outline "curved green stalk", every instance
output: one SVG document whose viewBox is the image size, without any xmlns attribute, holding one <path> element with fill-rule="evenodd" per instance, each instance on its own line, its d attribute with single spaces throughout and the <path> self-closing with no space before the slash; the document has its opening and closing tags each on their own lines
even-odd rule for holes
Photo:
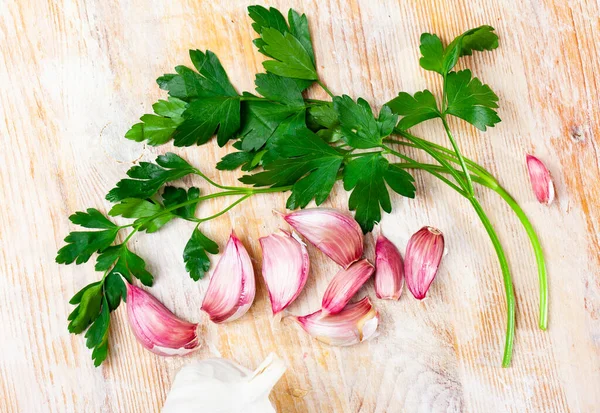
<svg viewBox="0 0 600 413">
<path fill-rule="evenodd" d="M 504 284 L 507 309 L 507 322 L 504 352 L 502 363 L 502 367 L 508 367 L 511 362 L 514 341 L 515 323 L 515 299 L 512 281 L 509 266 L 503 249 L 496 233 L 489 219 L 478 201 L 474 198 L 469 198 L 470 201 L 487 231 L 498 257 L 502 271 Z"/>
<path fill-rule="evenodd" d="M 443 123 L 444 128 L 449 139 L 451 143 L 455 153 L 459 161 L 464 174 L 467 187 L 465 190 L 471 195 L 475 194 L 474 193 L 473 185 L 466 165 L 460 150 L 450 130 L 446 120 L 445 115 L 442 114 L 441 119 Z"/>
<path fill-rule="evenodd" d="M 464 158 L 465 162 L 469 166 L 469 170 L 476 175 L 471 176 L 472 180 L 493 190 L 508 204 L 516 215 L 523 226 L 530 240 L 534 253 L 538 270 L 539 288 L 539 319 L 538 323 L 541 330 L 547 330 L 548 324 L 548 284 L 547 273 L 543 249 L 538 236 L 531 222 L 521 207 L 508 192 L 505 188 L 500 185 L 490 172 L 480 165 L 468 158 Z M 411 135 L 411 141 L 419 141 L 420 144 L 439 151 L 439 155 L 452 162 L 459 163 L 455 153 L 449 149 L 415 136 Z M 390 139 L 384 141 L 391 143 L 418 148 L 419 146 L 411 142 L 407 142 Z M 428 167 L 438 170 L 436 165 L 428 165 Z M 418 169 L 425 169 L 414 165 L 413 168 Z M 440 168 L 440 172 L 447 172 Z"/>
</svg>

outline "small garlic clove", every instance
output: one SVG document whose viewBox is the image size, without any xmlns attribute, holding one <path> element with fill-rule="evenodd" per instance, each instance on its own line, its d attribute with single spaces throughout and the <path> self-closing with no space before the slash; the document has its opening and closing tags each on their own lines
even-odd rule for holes
<svg viewBox="0 0 600 413">
<path fill-rule="evenodd" d="M 442 232 L 435 228 L 427 226 L 417 231 L 410 239 L 407 246 L 404 265 L 404 270 L 407 286 L 415 298 L 420 300 L 424 298 L 430 286 L 436 275 L 444 250 L 444 238 Z"/>
<path fill-rule="evenodd" d="M 138 341 L 147 349 L 156 354 L 165 356 L 184 355 L 198 348 L 201 343 L 197 331 L 198 325 L 181 320 L 177 317 L 152 295 L 138 287 L 127 283 L 127 312 L 129 325 Z"/>
<path fill-rule="evenodd" d="M 302 290 L 307 280 L 309 271 L 309 257 L 305 245 L 294 234 L 281 230 L 278 232 L 259 239 L 263 253 L 262 274 L 268 290 L 273 314 L 277 314 L 284 309 L 296 299 Z"/>
<path fill-rule="evenodd" d="M 549 205 L 553 202 L 555 194 L 555 190 L 553 181 L 549 171 L 543 163 L 537 158 L 531 155 L 527 155 L 526 160 L 529 176 L 534 193 L 539 202 L 543 204 Z"/>
<path fill-rule="evenodd" d="M 358 223 L 349 215 L 334 209 L 322 208 L 311 208 L 297 211 L 282 215 L 284 219 L 299 233 L 334 261 L 345 268 L 362 257 L 363 250 L 363 233 Z"/>
<path fill-rule="evenodd" d="M 255 297 L 255 281 L 252 263 L 247 251 L 241 242 L 232 231 L 224 252 L 216 266 L 210 281 L 201 309 L 207 313 L 213 322 L 218 323 L 234 320 L 244 315 L 250 307 Z"/>
<path fill-rule="evenodd" d="M 376 258 L 375 289 L 377 297 L 381 299 L 398 300 L 402 292 L 404 280 L 404 266 L 400 252 L 392 242 L 384 236 L 380 234 L 377 239 L 375 248 Z"/>
<path fill-rule="evenodd" d="M 346 305 L 362 286 L 367 281 L 374 271 L 374 267 L 370 264 L 368 260 L 364 259 L 354 263 L 346 269 L 342 269 L 334 276 L 324 294 L 322 302 L 322 307 L 323 315 L 340 313 Z"/>
<path fill-rule="evenodd" d="M 349 304 L 340 312 L 336 314 L 323 315 L 321 310 L 306 316 L 293 317 L 305 331 L 317 340 L 329 345 L 338 346 L 350 346 L 367 340 L 374 336 L 378 326 L 379 320 L 379 313 L 372 305 L 367 296 L 358 302 Z"/>
</svg>

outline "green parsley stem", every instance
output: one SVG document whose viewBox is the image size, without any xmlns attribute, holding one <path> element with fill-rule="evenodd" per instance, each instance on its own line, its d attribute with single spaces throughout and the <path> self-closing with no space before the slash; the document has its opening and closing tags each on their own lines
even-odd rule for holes
<svg viewBox="0 0 600 413">
<path fill-rule="evenodd" d="M 217 183 L 209 178 L 197 168 L 194 168 L 194 174 L 195 174 L 201 177 L 205 180 L 210 184 L 220 189 L 239 191 L 251 192 L 252 188 L 248 187 L 241 187 L 227 186 L 221 185 Z"/>
<path fill-rule="evenodd" d="M 547 272 L 543 249 L 539 238 L 531 222 L 521 207 L 505 188 L 501 186 L 495 178 L 490 172 L 480 165 L 468 158 L 464 158 L 465 162 L 473 174 L 471 177 L 473 181 L 494 190 L 511 208 L 516 215 L 523 226 L 529 238 L 535 255 L 538 272 L 539 286 L 539 328 L 546 331 L 548 324 L 548 285 Z M 438 151 L 440 156 L 442 156 L 454 163 L 459 163 L 455 153 L 451 150 L 435 143 L 413 136 L 413 140 L 418 140 L 420 143 Z M 420 147 L 410 142 L 406 142 L 392 139 L 386 139 L 385 142 L 418 148 Z M 435 165 L 428 165 L 429 168 L 439 168 L 440 171 L 445 172 L 442 168 Z"/>
<path fill-rule="evenodd" d="M 333 98 L 334 96 L 333 94 L 321 80 L 317 80 L 317 82 L 322 89 L 331 97 Z"/>
<path fill-rule="evenodd" d="M 451 132 L 447 122 L 444 114 L 442 114 L 441 117 L 443 125 L 447 135 L 458 158 L 466 180 L 467 188 L 465 188 L 469 194 L 474 195 L 473 185 L 464 160 L 460 150 Z"/>
<path fill-rule="evenodd" d="M 205 218 L 195 218 L 191 220 L 198 223 L 200 223 L 211 220 L 220 216 L 226 213 L 240 203 L 252 196 L 253 194 L 250 193 L 243 196 L 237 200 L 232 203 L 227 207 L 221 211 L 215 214 Z"/>
</svg>

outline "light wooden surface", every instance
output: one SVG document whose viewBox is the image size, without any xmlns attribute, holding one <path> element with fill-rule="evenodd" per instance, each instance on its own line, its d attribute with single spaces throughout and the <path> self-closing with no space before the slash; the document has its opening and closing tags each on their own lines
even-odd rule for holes
<svg viewBox="0 0 600 413">
<path fill-rule="evenodd" d="M 550 328 L 546 333 L 537 330 L 537 278 L 532 253 L 522 227 L 495 195 L 477 190 L 508 251 L 518 302 L 517 331 L 512 368 L 499 367 L 506 319 L 500 270 L 489 240 L 468 203 L 428 176 L 416 172 L 419 195 L 414 201 L 393 197 L 394 213 L 383 220 L 384 231 L 403 250 L 410 235 L 426 223 L 444 230 L 449 253 L 426 301 L 420 303 L 405 293 L 399 302 L 375 302 L 383 317 L 379 336 L 367 344 L 341 349 L 318 344 L 293 325 L 272 321 L 265 289 L 259 280 L 256 302 L 247 316 L 231 325 L 206 326 L 206 340 L 223 355 L 253 369 L 271 350 L 283 357 L 290 368 L 271 394 L 279 412 L 592 412 L 600 410 L 600 197 L 599 149 L 600 115 L 599 3 L 585 0 L 343 1 L 273 1 L 282 10 L 293 7 L 309 16 L 320 74 L 333 92 L 365 97 L 379 106 L 399 92 L 438 87 L 438 79 L 418 67 L 418 38 L 423 31 L 434 31 L 446 39 L 478 24 L 493 24 L 501 38 L 499 50 L 465 59 L 468 66 L 500 95 L 501 124 L 484 134 L 455 121 L 452 125 L 467 155 L 491 169 L 524 207 L 542 238 L 548 261 L 550 285 Z M 180 64 L 188 64 L 188 48 L 216 51 L 238 90 L 251 90 L 262 59 L 250 42 L 254 38 L 244 1 L 172 1 L 0 0 L 0 179 L 0 412 L 158 412 L 178 368 L 192 360 L 210 357 L 209 345 L 188 358 L 160 358 L 140 348 L 127 327 L 123 305 L 113 316 L 109 360 L 100 368 L 94 368 L 82 336 L 68 335 L 66 318 L 72 307 L 66 302 L 80 287 L 98 278 L 91 265 L 59 266 L 53 260 L 71 226 L 66 216 L 85 207 L 110 208 L 103 196 L 137 159 L 153 159 L 157 153 L 175 149 L 169 145 L 156 149 L 124 140 L 123 133 L 162 95 L 153 79 Z M 177 221 L 152 236 L 140 235 L 133 244 L 157 278 L 152 292 L 182 317 L 201 321 L 200 305 L 208 280 L 195 283 L 185 274 L 180 254 L 193 226 Z M 222 244 L 233 226 L 261 268 L 258 238 L 283 225 L 270 211 L 285 206 L 283 194 L 254 198 L 203 229 Z M 528 183 L 524 162 L 527 151 L 544 159 L 554 176 L 559 196 L 549 209 L 536 203 Z M 315 310 L 336 268 L 311 247 L 312 274 L 303 294 L 289 309 L 298 314 Z M 213 145 L 175 150 L 214 179 L 233 184 L 237 174 L 216 172 L 212 165 L 226 152 Z M 420 134 L 444 144 L 441 127 L 435 123 L 417 128 Z M 338 186 L 326 205 L 345 208 L 348 195 Z M 221 206 L 217 201 L 201 207 L 202 215 Z M 372 283 L 360 292 L 374 297 Z"/>
</svg>

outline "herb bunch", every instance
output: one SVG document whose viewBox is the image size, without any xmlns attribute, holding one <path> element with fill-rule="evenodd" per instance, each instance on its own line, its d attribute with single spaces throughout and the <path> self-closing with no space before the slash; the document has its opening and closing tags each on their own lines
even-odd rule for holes
<svg viewBox="0 0 600 413">
<path fill-rule="evenodd" d="M 233 150 L 217 163 L 216 169 L 244 171 L 239 181 L 247 186 L 223 186 L 211 180 L 198 169 L 173 153 L 159 156 L 155 163 L 141 162 L 127 172 L 128 178 L 119 181 L 106 197 L 113 205 L 107 215 L 132 219 L 131 223 L 119 226 L 94 208 L 70 216 L 72 223 L 93 231 L 74 231 L 67 236 L 65 246 L 59 250 L 56 262 L 66 264 L 86 262 L 96 253 L 96 270 L 103 273 L 101 280 L 85 286 L 69 302 L 76 306 L 69 318 L 69 331 L 76 334 L 84 332 L 96 366 L 107 357 L 110 315 L 125 298 L 126 285 L 136 278 L 144 285 L 151 286 L 154 278 L 146 269 L 145 261 L 128 248 L 128 242 L 136 233 L 157 231 L 176 217 L 197 223 L 183 252 L 184 266 L 194 280 L 200 280 L 210 268 L 209 254 L 218 254 L 218 245 L 200 231 L 199 225 L 226 213 L 238 204 L 258 193 L 289 192 L 286 207 L 290 209 L 303 208 L 313 201 L 318 205 L 325 202 L 338 179 L 350 193 L 349 206 L 364 232 L 369 232 L 381 218 L 381 211 L 391 213 L 390 190 L 408 198 L 415 197 L 414 180 L 408 170 L 420 169 L 432 174 L 467 199 L 479 216 L 495 248 L 503 275 L 507 306 L 507 328 L 503 366 L 510 365 L 515 325 L 515 300 L 508 261 L 494 228 L 475 195 L 474 183 L 494 190 L 514 210 L 528 234 L 537 259 L 540 285 L 540 329 L 547 327 L 547 282 L 543 252 L 532 225 L 518 204 L 488 171 L 463 155 L 447 121 L 448 117 L 457 117 L 484 131 L 501 121 L 496 111 L 498 96 L 469 70 L 454 70 L 460 58 L 476 51 L 490 51 L 498 47 L 498 38 L 491 26 L 481 26 L 465 32 L 446 45 L 434 34 L 425 33 L 420 37 L 421 68 L 439 73 L 443 85 L 441 98 L 426 89 L 412 94 L 402 92 L 382 107 L 377 115 L 366 100 L 332 93 L 318 76 L 307 17 L 291 9 L 286 19 L 277 9 L 252 6 L 247 9 L 258 37 L 253 41 L 258 51 L 268 58 L 262 63 L 266 71 L 255 76 L 256 93 L 238 92 L 231 83 L 217 56 L 210 51 L 190 50 L 192 67 L 176 66 L 174 72 L 157 78 L 159 87 L 169 93 L 167 98 L 152 105 L 153 113 L 144 115 L 124 136 L 128 139 L 156 146 L 170 142 L 177 147 L 204 145 L 215 135 L 218 146 L 230 145 Z M 441 120 L 452 150 L 411 134 L 410 128 L 427 120 Z M 209 217 L 197 218 L 195 212 L 200 202 L 216 197 L 233 197 L 234 201 L 223 210 Z M 193 187 L 186 190 L 169 185 L 187 175 L 198 175 L 219 191 L 206 194 Z M 306 98 L 303 93 L 315 83 L 331 97 L 329 101 Z M 433 159 L 433 163 L 417 162 L 401 150 L 406 147 L 421 150 Z M 113 245 L 119 231 L 128 231 L 122 243 Z"/>
</svg>

